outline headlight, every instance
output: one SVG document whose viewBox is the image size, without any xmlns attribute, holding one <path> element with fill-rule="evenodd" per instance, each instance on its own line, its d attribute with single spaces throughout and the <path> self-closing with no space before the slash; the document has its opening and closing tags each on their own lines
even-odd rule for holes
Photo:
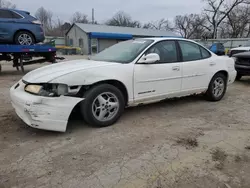
<svg viewBox="0 0 250 188">
<path fill-rule="evenodd" d="M 37 94 L 39 93 L 42 87 L 41 85 L 28 85 L 25 87 L 25 91 L 32 93 Z"/>
<path fill-rule="evenodd" d="M 68 92 L 68 86 L 65 84 L 51 84 L 45 83 L 47 84 L 29 84 L 25 87 L 25 91 L 33 94 L 42 96 L 57 97 L 61 95 L 66 95 Z"/>
</svg>

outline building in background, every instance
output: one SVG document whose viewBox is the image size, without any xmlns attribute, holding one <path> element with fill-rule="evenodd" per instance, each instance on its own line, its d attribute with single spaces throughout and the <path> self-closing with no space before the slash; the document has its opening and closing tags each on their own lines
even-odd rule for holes
<svg viewBox="0 0 250 188">
<path fill-rule="evenodd" d="M 88 55 L 100 52 L 106 48 L 111 46 L 121 41 L 135 38 L 150 37 L 178 37 L 178 35 L 168 31 L 156 30 L 150 29 L 136 28 L 126 27 L 110 26 L 104 25 L 90 24 L 75 23 L 71 27 L 66 34 L 66 46 L 80 47 L 83 55 Z"/>
</svg>

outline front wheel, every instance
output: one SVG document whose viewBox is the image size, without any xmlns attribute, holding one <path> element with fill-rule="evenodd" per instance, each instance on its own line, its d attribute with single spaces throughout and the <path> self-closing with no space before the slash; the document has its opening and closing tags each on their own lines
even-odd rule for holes
<svg viewBox="0 0 250 188">
<path fill-rule="evenodd" d="M 119 89 L 112 85 L 108 84 L 102 84 L 94 87 L 88 91 L 86 93 L 83 97 L 85 98 L 83 102 L 81 104 L 81 111 L 85 121 L 89 124 L 92 125 L 99 127 L 104 127 L 109 126 L 113 124 L 119 119 L 123 112 L 125 107 L 125 103 L 123 94 L 122 93 Z"/>
<path fill-rule="evenodd" d="M 206 93 L 206 98 L 210 101 L 218 101 L 222 99 L 225 94 L 225 93 L 227 89 L 227 79 L 225 75 L 221 73 L 217 73 L 212 79 L 210 82 L 208 89 Z"/>
</svg>

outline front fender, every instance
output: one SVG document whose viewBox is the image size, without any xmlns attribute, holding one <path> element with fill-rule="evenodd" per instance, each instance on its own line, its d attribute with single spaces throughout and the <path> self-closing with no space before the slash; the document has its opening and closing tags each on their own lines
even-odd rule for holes
<svg viewBox="0 0 250 188">
<path fill-rule="evenodd" d="M 134 99 L 133 98 L 133 68 L 133 64 L 127 64 L 120 68 L 118 69 L 114 67 L 110 67 L 94 69 L 82 70 L 73 72 L 66 74 L 65 74 L 50 81 L 50 83 L 62 83 L 66 84 L 70 86 L 91 85 L 96 84 L 94 83 L 101 82 L 107 80 L 113 80 L 121 82 L 126 88 L 127 89 L 128 97 L 129 101 Z"/>
</svg>

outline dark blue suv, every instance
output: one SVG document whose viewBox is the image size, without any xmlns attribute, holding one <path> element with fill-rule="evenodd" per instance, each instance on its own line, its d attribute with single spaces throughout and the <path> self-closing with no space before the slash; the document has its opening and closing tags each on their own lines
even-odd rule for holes
<svg viewBox="0 0 250 188">
<path fill-rule="evenodd" d="M 225 55 L 225 48 L 223 44 L 221 43 L 213 43 L 211 47 L 209 48 L 214 54 L 215 52 L 215 54 L 220 56 L 221 55 Z"/>
<path fill-rule="evenodd" d="M 41 42 L 43 42 L 45 38 L 43 29 L 41 23 L 35 18 L 31 16 L 29 12 L 19 10 L 11 9 L 0 9 L 0 43 L 9 44 L 29 45 Z"/>
</svg>

